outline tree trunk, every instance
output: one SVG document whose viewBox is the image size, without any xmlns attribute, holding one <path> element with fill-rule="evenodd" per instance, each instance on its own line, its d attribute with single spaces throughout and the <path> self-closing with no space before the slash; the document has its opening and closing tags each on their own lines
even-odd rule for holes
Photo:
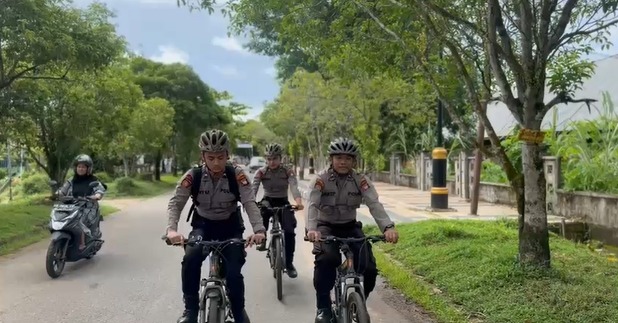
<svg viewBox="0 0 618 323">
<path fill-rule="evenodd" d="M 161 179 L 161 168 L 162 154 L 160 150 L 158 150 L 155 156 L 154 164 L 155 168 L 154 169 L 155 181 L 160 181 Z"/>
<path fill-rule="evenodd" d="M 122 159 L 123 162 L 124 174 L 125 177 L 129 177 L 129 171 L 130 173 L 129 166 L 129 162 L 126 156 L 125 155 Z"/>
<path fill-rule="evenodd" d="M 539 144 L 531 143 L 524 143 L 522 149 L 522 157 L 524 185 L 523 186 L 523 206 L 524 210 L 519 229 L 519 258 L 521 264 L 544 268 L 549 268 L 551 264 L 547 221 L 546 202 L 546 182 L 543 167 L 542 151 Z"/>
</svg>

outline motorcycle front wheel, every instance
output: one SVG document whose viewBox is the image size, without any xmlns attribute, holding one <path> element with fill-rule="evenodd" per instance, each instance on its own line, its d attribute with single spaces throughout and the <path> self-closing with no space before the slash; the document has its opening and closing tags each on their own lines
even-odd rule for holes
<svg viewBox="0 0 618 323">
<path fill-rule="evenodd" d="M 70 242 L 66 239 L 61 239 L 59 240 L 51 241 L 47 251 L 46 258 L 46 270 L 49 276 L 54 279 L 59 277 L 62 273 L 65 266 L 65 257 L 64 252 L 65 248 L 65 244 Z"/>
</svg>

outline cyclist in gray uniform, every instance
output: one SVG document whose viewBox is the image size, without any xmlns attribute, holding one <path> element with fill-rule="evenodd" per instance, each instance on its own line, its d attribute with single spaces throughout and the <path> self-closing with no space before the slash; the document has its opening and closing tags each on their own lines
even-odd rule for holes
<svg viewBox="0 0 618 323">
<path fill-rule="evenodd" d="M 269 207 L 280 207 L 289 204 L 288 197 L 288 187 L 291 191 L 292 195 L 299 210 L 303 210 L 302 198 L 298 187 L 298 183 L 293 169 L 282 165 L 282 159 L 283 149 L 280 144 L 274 143 L 266 146 L 265 155 L 268 165 L 257 170 L 253 180 L 253 191 L 256 196 L 261 183 L 264 187 L 264 197 L 261 202 L 263 207 L 261 208 L 263 221 L 263 225 L 268 229 L 270 219 L 273 215 L 273 210 Z M 297 278 L 297 272 L 293 264 L 296 238 L 295 229 L 297 225 L 297 221 L 292 210 L 284 210 L 281 220 L 281 223 L 284 233 L 285 256 L 287 273 L 290 278 Z M 261 251 L 266 251 L 266 238 L 262 244 L 257 249 Z"/>
<path fill-rule="evenodd" d="M 179 218 L 184 207 L 191 194 L 191 189 L 194 181 L 200 181 L 199 192 L 196 198 L 197 203 L 191 222 L 192 230 L 189 234 L 189 239 L 216 240 L 225 240 L 233 238 L 242 238 L 244 228 L 235 193 L 231 189 L 230 181 L 236 181 L 240 197 L 240 201 L 248 214 L 254 233 L 249 239 L 249 244 L 260 244 L 265 238 L 265 231 L 250 183 L 244 171 L 239 167 L 234 167 L 236 178 L 227 178 L 226 171 L 229 147 L 229 139 L 226 133 L 220 130 L 210 130 L 201 135 L 199 144 L 202 154 L 202 178 L 193 178 L 193 170 L 186 172 L 177 185 L 175 193 L 168 205 L 168 215 L 167 238 L 173 243 L 180 243 L 183 239 L 183 235 L 177 232 Z M 202 263 L 205 259 L 200 246 L 186 246 L 181 272 L 185 309 L 177 323 L 197 323 L 199 304 L 198 295 Z M 232 313 L 236 323 L 244 323 L 245 291 L 244 280 L 241 270 L 246 260 L 246 254 L 243 246 L 229 245 L 221 251 L 224 261 L 225 273 Z"/>
<path fill-rule="evenodd" d="M 364 236 L 361 223 L 357 221 L 357 210 L 363 201 L 368 207 L 379 228 L 384 234 L 387 242 L 396 243 L 398 239 L 398 234 L 391 220 L 379 200 L 378 194 L 370 181 L 366 176 L 357 173 L 354 169 L 358 152 L 358 147 L 353 141 L 346 138 L 339 138 L 330 143 L 329 152 L 331 164 L 329 168 L 319 173 L 310 185 L 311 188 L 308 207 L 307 232 L 308 239 L 314 242 L 313 254 L 315 255 L 313 284 L 316 291 L 317 307 L 316 323 L 329 323 L 333 318 L 330 294 L 336 279 L 336 268 L 341 264 L 341 257 L 336 245 L 317 242 L 321 236 L 333 236 L 345 238 L 359 238 Z M 350 245 L 355 257 L 355 270 L 363 275 L 365 295 L 366 297 L 375 287 L 377 275 L 377 268 L 370 244 L 357 243 Z"/>
</svg>

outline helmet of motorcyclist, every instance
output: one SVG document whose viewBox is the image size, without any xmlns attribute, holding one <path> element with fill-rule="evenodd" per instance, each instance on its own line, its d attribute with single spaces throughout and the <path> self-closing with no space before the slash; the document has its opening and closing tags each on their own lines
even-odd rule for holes
<svg viewBox="0 0 618 323">
<path fill-rule="evenodd" d="M 328 152 L 330 156 L 337 155 L 348 155 L 356 158 L 359 152 L 359 149 L 355 142 L 350 139 L 341 137 L 336 139 L 331 142 L 328 148 Z"/>
<path fill-rule="evenodd" d="M 229 152 L 230 146 L 230 141 L 228 135 L 224 131 L 215 129 L 204 132 L 200 136 L 199 143 L 199 147 L 202 152 Z"/>
<path fill-rule="evenodd" d="M 84 165 L 86 168 L 86 173 L 83 175 L 91 175 L 93 171 L 93 162 L 90 156 L 85 154 L 79 154 L 74 160 L 73 165 L 75 174 L 78 174 L 77 167 L 80 165 Z"/>
<path fill-rule="evenodd" d="M 265 148 L 265 155 L 266 157 L 270 157 L 281 156 L 283 153 L 283 149 L 281 145 L 277 143 L 273 143 L 271 144 L 267 144 Z"/>
</svg>

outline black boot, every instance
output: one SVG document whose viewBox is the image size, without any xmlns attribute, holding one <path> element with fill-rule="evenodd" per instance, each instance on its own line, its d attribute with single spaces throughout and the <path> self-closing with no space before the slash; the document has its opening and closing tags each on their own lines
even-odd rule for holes
<svg viewBox="0 0 618 323">
<path fill-rule="evenodd" d="M 297 271 L 293 264 L 292 265 L 291 263 L 287 265 L 286 268 L 287 275 L 291 278 L 296 278 L 298 275 Z"/>
<path fill-rule="evenodd" d="M 185 309 L 181 317 L 177 321 L 177 323 L 197 323 L 198 318 L 199 306 L 199 301 L 198 297 L 189 297 L 185 296 L 184 299 Z"/>
<path fill-rule="evenodd" d="M 189 309 L 185 309 L 183 312 L 182 316 L 177 320 L 177 323 L 197 323 L 198 315 L 198 310 Z"/>
<path fill-rule="evenodd" d="M 318 309 L 317 314 L 315 319 L 315 323 L 331 323 L 333 320 L 333 314 L 331 309 L 330 308 L 327 308 L 323 309 Z"/>
<path fill-rule="evenodd" d="M 261 251 L 266 251 L 267 249 L 267 238 L 265 233 L 265 237 L 261 244 L 256 247 L 256 250 Z"/>
</svg>

